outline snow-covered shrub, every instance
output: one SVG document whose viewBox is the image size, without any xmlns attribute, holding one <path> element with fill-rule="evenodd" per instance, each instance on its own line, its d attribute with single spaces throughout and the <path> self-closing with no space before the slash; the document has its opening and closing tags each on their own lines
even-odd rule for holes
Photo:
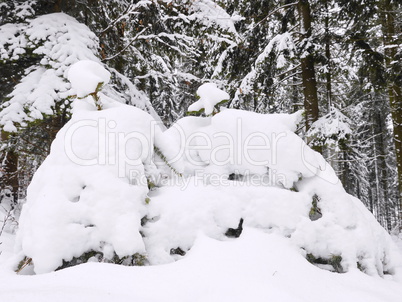
<svg viewBox="0 0 402 302">
<path fill-rule="evenodd" d="M 68 72 L 68 78 L 72 86 L 76 90 L 77 94 L 76 97 L 79 99 L 84 99 L 91 98 L 95 105 L 98 110 L 102 110 L 103 106 L 100 99 L 99 94 L 104 85 L 108 84 L 111 76 L 110 72 L 109 72 L 102 66 L 100 64 L 90 60 L 83 60 L 78 62 L 71 66 Z"/>
<path fill-rule="evenodd" d="M 346 272 L 357 268 L 371 275 L 392 274 L 402 264 L 400 255 L 390 237 L 359 200 L 346 193 L 332 168 L 325 161 L 321 155 L 310 148 L 294 132 L 301 116 L 300 112 L 292 115 L 282 114 L 263 114 L 227 109 L 211 117 L 184 117 L 164 133 L 174 145 L 183 147 L 181 160 L 185 177 L 160 189 L 157 195 L 151 197 L 148 213 L 148 222 L 144 228 L 145 240 L 150 262 L 156 264 L 168 262 L 181 257 L 189 249 L 200 232 L 224 241 L 229 229 L 241 232 L 242 227 L 255 227 L 287 237 L 301 252 L 308 260 L 323 268 L 339 272 Z"/>
<path fill-rule="evenodd" d="M 301 117 L 300 111 L 294 114 L 264 114 L 228 109 L 211 116 L 201 117 L 188 116 L 178 120 L 176 124 L 162 133 L 150 115 L 135 108 L 119 104 L 99 93 L 103 110 L 97 111 L 90 97 L 75 101 L 73 118 L 59 133 L 53 144 L 51 153 L 36 174 L 29 189 L 27 202 L 23 209 L 17 243 L 21 252 L 20 257 L 32 257 L 36 273 L 47 272 L 65 266 L 92 260 L 131 264 L 144 262 L 145 256 L 149 264 L 167 263 L 184 257 L 200 233 L 222 241 L 241 236 L 243 228 L 256 228 L 285 237 L 309 261 L 323 268 L 341 272 L 359 269 L 371 275 L 393 274 L 402 264 L 401 256 L 391 238 L 359 200 L 346 193 L 333 170 L 318 153 L 309 148 L 294 132 Z M 155 167 L 154 146 L 163 151 L 164 160 Z M 149 191 L 147 179 L 154 178 L 157 186 Z M 178 173 L 165 173 L 174 168 Z M 96 79 L 91 85 L 103 80 Z"/>
<path fill-rule="evenodd" d="M 24 205 L 19 224 L 20 225 L 17 242 L 22 255 L 31 258 L 36 273 L 48 272 L 58 268 L 93 260 L 127 264 L 143 264 L 145 249 L 140 231 L 142 218 L 146 213 L 145 207 L 148 190 L 146 176 L 156 169 L 152 161 L 154 134 L 159 128 L 152 129 L 156 124 L 149 114 L 135 107 L 121 104 L 99 92 L 99 101 L 102 105 L 103 110 L 97 111 L 91 96 L 75 100 L 73 117 L 59 132 L 52 145 L 51 153 L 36 173 L 28 189 L 27 203 Z M 70 78 L 74 89 L 83 96 L 91 91 L 101 82 L 107 82 L 109 74 L 98 63 L 85 61 L 73 66 Z M 77 74 L 84 76 L 77 83 Z M 84 91 L 85 86 L 89 91 Z"/>
</svg>

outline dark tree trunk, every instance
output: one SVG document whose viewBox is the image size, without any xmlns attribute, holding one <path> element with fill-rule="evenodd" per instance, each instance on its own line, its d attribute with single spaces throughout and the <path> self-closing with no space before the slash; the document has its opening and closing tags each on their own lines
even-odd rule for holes
<svg viewBox="0 0 402 302">
<path fill-rule="evenodd" d="M 401 87 L 402 83 L 402 67 L 400 61 L 402 59 L 397 57 L 397 47 L 394 45 L 398 45 L 401 28 L 397 29 L 396 19 L 397 9 L 397 4 L 393 3 L 389 0 L 383 0 L 382 3 L 382 16 L 381 16 L 383 28 L 384 46 L 386 46 L 385 51 L 385 62 L 388 74 L 387 89 L 393 123 L 393 131 L 395 147 L 396 157 L 398 176 L 400 200 L 402 201 L 402 123 L 402 91 Z M 402 220 L 402 213 L 400 213 L 400 217 Z"/>
<path fill-rule="evenodd" d="M 310 128 L 313 122 L 317 120 L 319 116 L 318 102 L 317 87 L 314 63 L 314 58 L 307 48 L 304 53 L 308 52 L 309 53 L 301 58 L 302 78 L 304 99 L 304 103 L 306 119 L 306 131 Z M 300 0 L 298 4 L 299 16 L 300 16 L 302 39 L 306 40 L 311 37 L 311 16 L 310 5 L 308 0 Z"/>
</svg>

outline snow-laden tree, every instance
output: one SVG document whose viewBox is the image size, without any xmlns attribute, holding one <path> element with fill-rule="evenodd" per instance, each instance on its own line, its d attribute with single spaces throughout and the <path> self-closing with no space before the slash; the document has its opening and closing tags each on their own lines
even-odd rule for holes
<svg viewBox="0 0 402 302">
<path fill-rule="evenodd" d="M 288 75 L 285 71 L 293 69 L 289 60 L 285 60 L 285 57 L 289 59 L 293 56 L 294 42 L 287 29 L 282 27 L 279 15 L 285 10 L 279 10 L 275 13 L 275 3 L 268 1 L 221 1 L 228 13 L 234 16 L 238 16 L 239 21 L 235 25 L 241 38 L 237 46 L 229 52 L 227 60 L 223 66 L 224 75 L 228 82 L 228 90 L 234 98 L 230 105 L 231 107 L 252 110 L 258 112 L 274 112 L 287 111 L 289 101 L 284 99 L 281 93 L 274 96 L 274 91 L 280 89 L 282 80 L 287 83 Z"/>
<path fill-rule="evenodd" d="M 345 146 L 352 132 L 351 127 L 352 123 L 350 119 L 345 116 L 340 110 L 332 106 L 328 114 L 320 118 L 314 122 L 306 134 L 312 146 L 325 146 L 329 154 L 326 154 L 326 159 L 330 162 L 332 167 L 335 169 L 337 168 L 337 153 L 345 149 Z M 329 153 L 333 151 L 333 154 Z"/>
<path fill-rule="evenodd" d="M 371 173 L 369 177 L 361 176 L 370 182 L 369 196 L 371 209 L 376 208 L 375 212 L 379 220 L 389 229 L 398 227 L 401 215 L 400 181 L 398 177 L 399 172 L 397 163 L 399 154 L 395 140 L 398 130 L 398 120 L 400 113 L 396 119 L 394 114 L 398 112 L 398 102 L 394 95 L 395 89 L 390 88 L 398 82 L 398 61 L 390 68 L 389 63 L 392 57 L 397 54 L 400 48 L 400 38 L 398 34 L 390 35 L 388 31 L 398 27 L 398 21 L 394 17 L 400 8 L 396 3 L 384 1 L 377 2 L 365 1 L 358 3 L 353 3 L 337 0 L 340 22 L 348 22 L 349 26 L 344 28 L 350 50 L 351 65 L 357 66 L 356 78 L 349 89 L 351 104 L 350 112 L 355 116 L 355 109 L 364 109 L 364 120 L 357 122 L 365 126 L 360 128 L 365 131 L 353 131 L 359 133 L 361 145 L 366 145 L 369 141 L 369 147 L 362 156 L 369 159 Z M 388 4 L 392 7 L 385 8 Z M 385 219 L 389 213 L 389 219 Z"/>
<path fill-rule="evenodd" d="M 1 27 L 2 35 L 2 44 L 5 51 L 2 55 L 2 60 L 16 61 L 26 54 L 27 50 L 31 50 L 32 56 L 38 56 L 39 63 L 28 68 L 20 82 L 9 95 L 9 99 L 3 102 L 0 117 L 0 122 L 4 131 L 9 132 L 16 132 L 17 128 L 24 127 L 30 122 L 50 117 L 57 120 L 57 116 L 67 119 L 69 104 L 68 97 L 74 93 L 70 89 L 70 85 L 66 79 L 67 68 L 73 63 L 81 59 L 98 60 L 96 54 L 98 47 L 97 38 L 85 25 L 78 23 L 75 19 L 63 14 L 54 14 L 38 17 L 24 24 L 6 24 Z"/>
</svg>

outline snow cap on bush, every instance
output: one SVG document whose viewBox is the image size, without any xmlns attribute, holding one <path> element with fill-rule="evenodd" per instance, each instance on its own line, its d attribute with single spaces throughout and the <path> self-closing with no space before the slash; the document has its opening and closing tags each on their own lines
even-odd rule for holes
<svg viewBox="0 0 402 302">
<path fill-rule="evenodd" d="M 72 87 L 77 93 L 77 97 L 82 98 L 94 92 L 98 89 L 98 86 L 101 82 L 103 86 L 109 82 L 111 75 L 102 65 L 94 61 L 88 60 L 81 60 L 71 66 L 68 72 L 68 79 L 71 83 Z"/>
<path fill-rule="evenodd" d="M 229 94 L 222 90 L 218 88 L 215 83 L 205 83 L 199 87 L 197 91 L 197 95 L 200 99 L 198 101 L 189 106 L 188 111 L 191 112 L 197 112 L 204 109 L 206 115 L 211 115 L 213 112 L 216 105 L 230 98 Z"/>
</svg>

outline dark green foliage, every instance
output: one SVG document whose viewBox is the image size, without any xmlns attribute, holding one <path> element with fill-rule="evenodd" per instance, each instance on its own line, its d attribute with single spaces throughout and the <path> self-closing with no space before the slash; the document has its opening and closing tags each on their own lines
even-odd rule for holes
<svg viewBox="0 0 402 302">
<path fill-rule="evenodd" d="M 111 259 L 105 258 L 102 252 L 96 251 L 89 251 L 78 257 L 74 257 L 73 259 L 67 261 L 63 259 L 63 263 L 57 270 L 59 270 L 70 267 L 85 263 L 89 261 L 95 262 L 109 263 L 122 265 L 129 266 L 142 266 L 146 265 L 147 261 L 146 256 L 138 253 L 130 256 L 119 257 L 115 252 Z"/>
<path fill-rule="evenodd" d="M 306 255 L 306 259 L 311 263 L 319 266 L 322 265 L 327 266 L 325 265 L 329 265 L 333 268 L 331 270 L 338 273 L 344 273 L 344 271 L 341 263 L 343 258 L 339 255 L 333 255 L 329 258 L 315 257 L 313 254 L 309 253 Z"/>
<path fill-rule="evenodd" d="M 155 155 L 156 153 L 163 161 L 174 173 L 175 174 L 181 177 L 183 175 L 175 169 L 167 159 L 166 157 L 161 150 L 161 149 L 156 146 L 154 146 Z"/>
<path fill-rule="evenodd" d="M 147 185 L 149 190 L 152 191 L 155 187 L 156 189 L 156 184 L 149 179 L 147 177 Z"/>
<path fill-rule="evenodd" d="M 78 97 L 78 99 L 83 99 L 91 95 L 94 100 L 95 104 L 97 108 L 97 110 L 102 110 L 103 108 L 103 106 L 101 102 L 100 101 L 98 93 L 100 92 L 103 87 L 104 83 L 103 82 L 99 82 L 94 92 L 91 93 L 87 95 L 82 97 Z"/>
<path fill-rule="evenodd" d="M 205 113 L 205 109 L 203 108 L 197 111 L 189 111 L 185 114 L 188 116 L 209 116 L 214 115 L 220 112 L 220 107 L 229 102 L 227 101 L 229 100 L 223 100 L 219 102 L 214 106 L 214 109 L 212 113 L 213 114 L 207 115 Z M 197 98 L 198 99 L 199 99 L 198 95 Z"/>
<path fill-rule="evenodd" d="M 202 108 L 198 111 L 189 111 L 185 114 L 188 116 L 205 116 L 204 112 L 205 110 L 206 109 Z"/>
<path fill-rule="evenodd" d="M 359 262 L 357 262 L 357 267 L 360 271 L 364 273 L 365 271 L 365 267 Z"/>
<path fill-rule="evenodd" d="M 42 58 L 36 54 L 34 54 L 32 49 L 27 49 L 26 53 L 20 57 L 18 61 L 0 60 L 0 74 L 2 75 L 0 78 L 0 104 L 1 104 L 8 99 L 7 97 L 12 91 L 16 83 L 18 83 L 24 75 L 25 70 L 30 67 L 37 64 Z"/>
<path fill-rule="evenodd" d="M 293 192 L 299 192 L 296 186 L 292 186 L 289 190 Z"/>
<path fill-rule="evenodd" d="M 309 218 L 313 221 L 320 219 L 322 216 L 321 210 L 318 205 L 318 204 L 320 200 L 321 199 L 317 196 L 319 195 L 314 194 L 312 200 L 312 206 L 309 213 Z"/>
<path fill-rule="evenodd" d="M 148 197 L 145 198 L 145 203 L 148 204 L 150 203 L 151 199 Z"/>
</svg>

